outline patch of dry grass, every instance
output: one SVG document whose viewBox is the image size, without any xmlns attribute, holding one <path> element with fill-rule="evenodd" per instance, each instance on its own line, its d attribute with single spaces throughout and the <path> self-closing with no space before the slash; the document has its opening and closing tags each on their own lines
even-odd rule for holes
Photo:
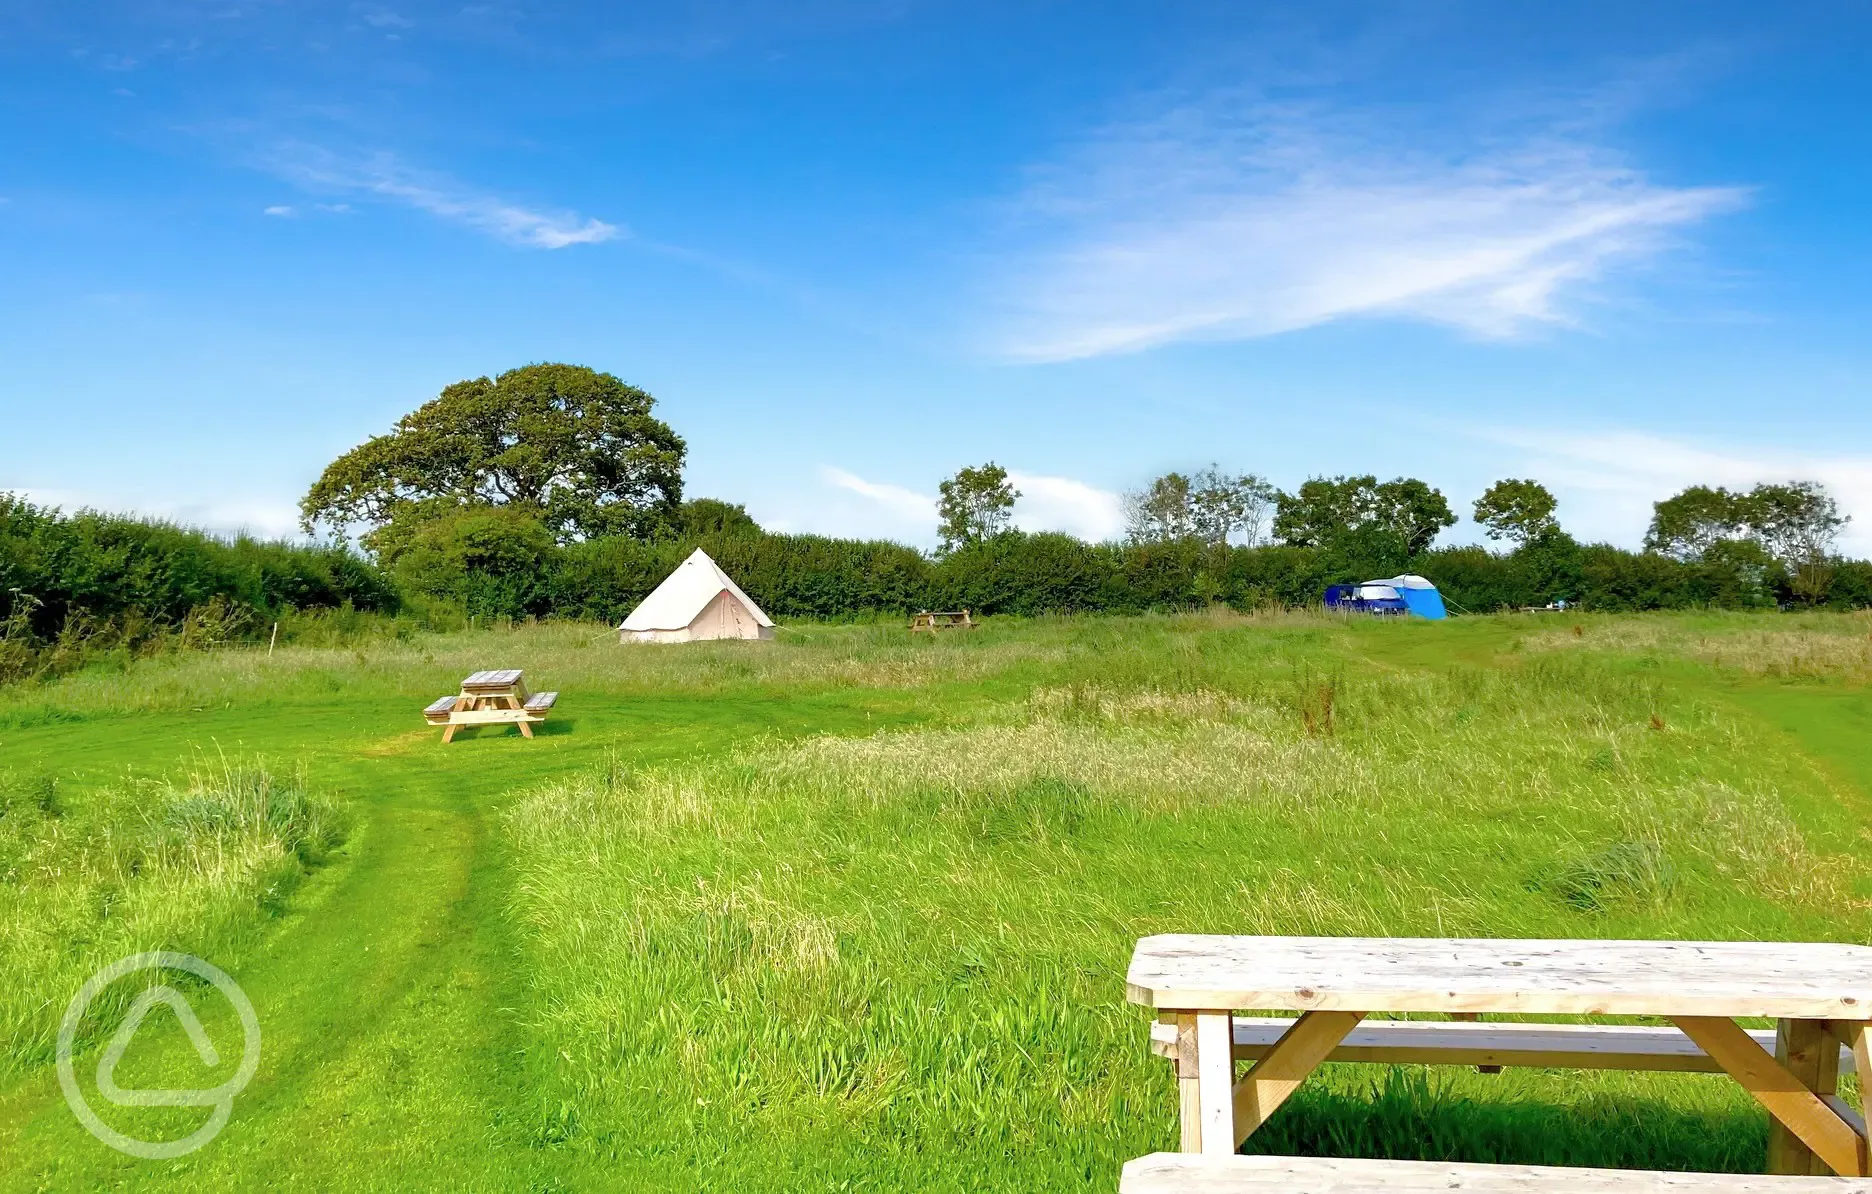
<svg viewBox="0 0 1872 1194">
<path fill-rule="evenodd" d="M 1055 643 L 979 631 L 974 641 L 908 635 L 901 627 L 833 626 L 785 630 L 777 642 L 731 642 L 672 645 L 619 645 L 614 632 L 589 624 L 549 623 L 477 632 L 377 640 L 350 647 L 285 647 L 270 655 L 263 651 L 174 654 L 140 662 L 128 671 L 91 671 L 12 691 L 13 701 L 0 724 L 21 725 L 73 717 L 166 711 L 272 702 L 314 702 L 370 692 L 393 692 L 425 702 L 454 689 L 462 675 L 486 667 L 523 667 L 536 687 L 612 693 L 704 693 L 747 684 L 791 689 L 854 687 L 907 689 L 978 678 L 1060 653 Z"/>
<path fill-rule="evenodd" d="M 1685 617 L 1585 617 L 1567 628 L 1547 630 L 1525 636 L 1521 641 L 1525 650 L 1537 652 L 1598 651 L 1627 655 L 1647 653 L 1691 660 L 1759 675 L 1780 678 L 1838 678 L 1858 682 L 1872 681 L 1872 612 L 1852 614 L 1756 615 Z"/>
</svg>

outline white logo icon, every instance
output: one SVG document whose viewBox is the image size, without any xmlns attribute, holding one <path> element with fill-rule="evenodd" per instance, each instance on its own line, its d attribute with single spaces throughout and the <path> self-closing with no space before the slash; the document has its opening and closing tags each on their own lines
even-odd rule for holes
<svg viewBox="0 0 1872 1194">
<path fill-rule="evenodd" d="M 229 975 L 211 964 L 191 955 L 167 951 L 133 954 L 100 970 L 85 983 L 67 1007 L 57 1041 L 57 1069 L 61 1087 L 74 1114 L 97 1139 L 115 1149 L 143 1159 L 171 1159 L 191 1153 L 209 1143 L 228 1122 L 234 1099 L 255 1075 L 260 1059 L 260 1030 L 253 1004 Z M 88 1006 L 103 989 L 123 976 L 157 968 L 190 972 L 212 984 L 236 1009 L 245 1032 L 240 1065 L 230 1080 L 210 1089 L 124 1089 L 115 1082 L 115 1070 L 144 1019 L 158 1003 L 170 1008 L 205 1066 L 219 1066 L 221 1057 L 183 993 L 165 984 L 152 985 L 136 997 L 99 1060 L 95 1077 L 98 1094 L 117 1106 L 205 1106 L 214 1108 L 208 1120 L 194 1132 L 176 1141 L 146 1142 L 124 1134 L 106 1124 L 90 1106 L 78 1084 L 72 1056 L 77 1031 Z"/>
</svg>

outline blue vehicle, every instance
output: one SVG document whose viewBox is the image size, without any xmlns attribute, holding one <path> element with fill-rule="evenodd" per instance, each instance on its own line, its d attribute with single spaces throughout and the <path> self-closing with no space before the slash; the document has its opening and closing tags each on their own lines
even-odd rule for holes
<svg viewBox="0 0 1872 1194">
<path fill-rule="evenodd" d="M 1354 585 L 1333 585 L 1326 590 L 1325 603 L 1328 609 L 1346 612 L 1366 613 L 1381 616 L 1414 616 L 1431 620 L 1445 619 L 1447 615 L 1440 593 L 1430 581 L 1413 573 L 1395 577 L 1369 581 Z"/>
</svg>

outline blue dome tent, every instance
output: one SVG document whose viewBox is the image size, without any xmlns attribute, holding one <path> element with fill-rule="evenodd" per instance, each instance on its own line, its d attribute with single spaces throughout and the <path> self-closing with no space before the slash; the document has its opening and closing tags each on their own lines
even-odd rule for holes
<svg viewBox="0 0 1872 1194">
<path fill-rule="evenodd" d="M 1445 619 L 1447 614 L 1441 595 L 1432 582 L 1418 575 L 1405 574 L 1383 582 L 1395 588 L 1411 615 L 1432 620 Z"/>
<path fill-rule="evenodd" d="M 1357 585 L 1336 585 L 1328 587 L 1324 603 L 1331 609 L 1386 615 L 1415 616 L 1431 620 L 1445 619 L 1447 615 L 1440 593 L 1426 578 L 1412 574 L 1370 581 Z"/>
</svg>

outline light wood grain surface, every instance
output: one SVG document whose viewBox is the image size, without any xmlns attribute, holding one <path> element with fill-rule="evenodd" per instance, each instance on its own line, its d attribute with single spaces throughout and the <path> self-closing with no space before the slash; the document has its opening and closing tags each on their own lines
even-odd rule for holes
<svg viewBox="0 0 1872 1194">
<path fill-rule="evenodd" d="M 1720 1073 L 1722 1066 L 1675 1026 L 1367 1020 L 1352 1031 L 1327 1059 L 1332 1062 L 1632 1070 L 1641 1071 Z M 1266 1055 L 1294 1021 L 1284 1017 L 1235 1017 L 1233 1024 L 1233 1054 L 1235 1061 L 1256 1060 Z M 1152 1051 L 1173 1058 L 1176 1047 L 1176 1025 L 1157 1022 L 1151 1026 Z M 1752 1029 L 1747 1034 L 1766 1050 L 1775 1048 L 1775 1029 Z M 1853 1073 L 1856 1063 L 1850 1047 L 1841 1048 L 1838 1073 Z"/>
<path fill-rule="evenodd" d="M 478 670 L 462 680 L 463 691 L 477 691 L 510 689 L 521 679 L 523 672 L 519 669 Z"/>
<path fill-rule="evenodd" d="M 1872 1194 L 1872 1179 L 1651 1172 L 1646 1171 L 1264 1156 L 1211 1157 L 1202 1155 L 1161 1153 L 1139 1158 L 1125 1164 L 1119 1194 L 1425 1194 L 1458 1190 L 1470 1194 L 1705 1194 Z"/>
<path fill-rule="evenodd" d="M 1872 1004 L 1872 948 L 1844 944 L 1396 938 L 1321 938 L 1161 935 L 1139 941 L 1126 980 L 1131 1001 L 1159 1008 L 1437 1012 L 1866 1019 Z"/>
</svg>

